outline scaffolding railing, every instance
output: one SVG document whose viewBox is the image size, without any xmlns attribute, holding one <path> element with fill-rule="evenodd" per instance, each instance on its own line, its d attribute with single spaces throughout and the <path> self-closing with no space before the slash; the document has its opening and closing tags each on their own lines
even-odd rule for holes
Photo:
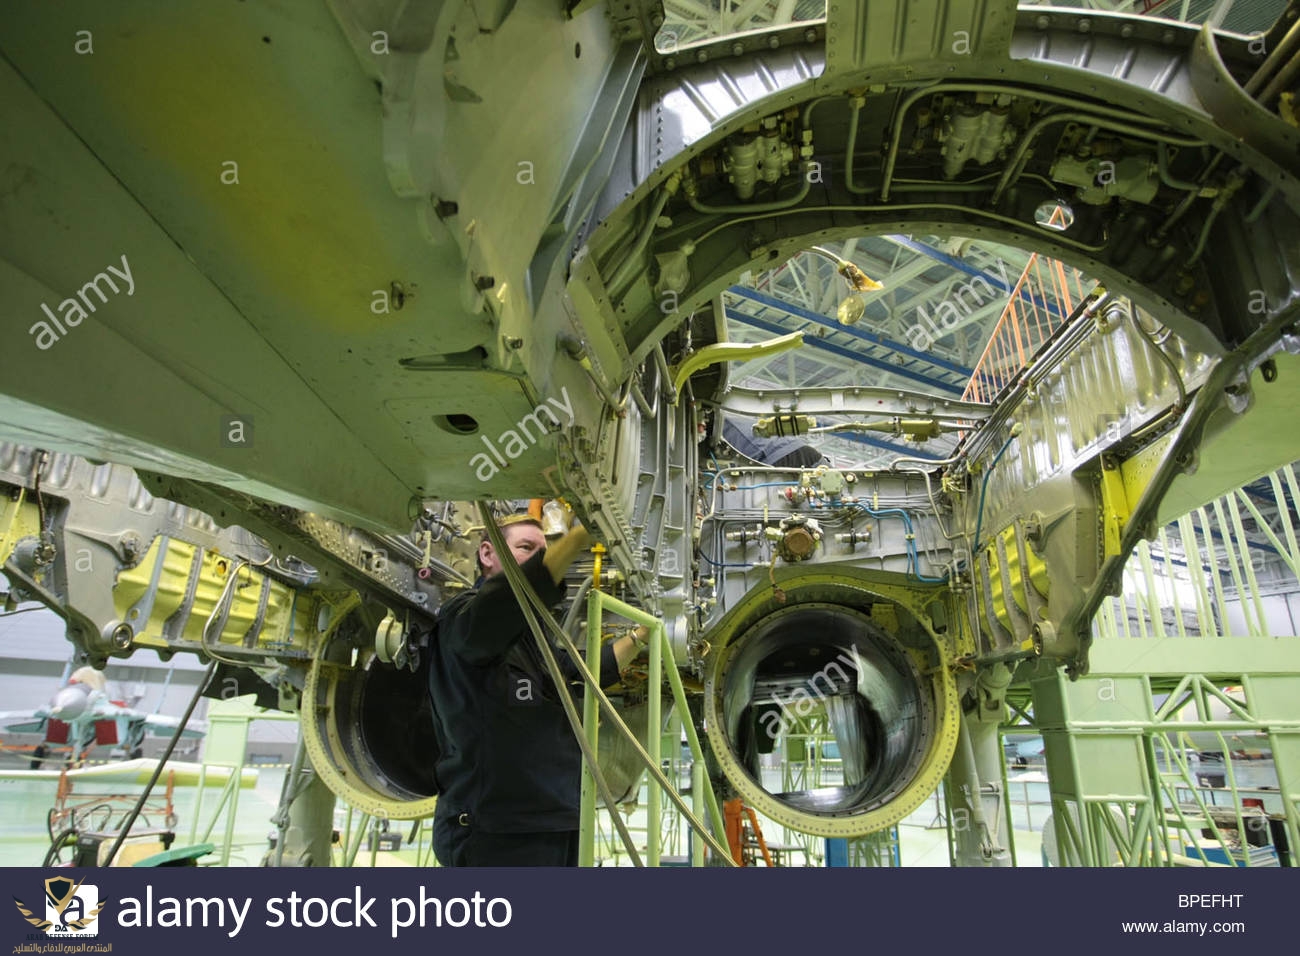
<svg viewBox="0 0 1300 956">
<path fill-rule="evenodd" d="M 1228 637 L 1300 636 L 1300 625 L 1293 612 L 1300 604 L 1300 526 L 1294 506 L 1300 499 L 1300 480 L 1294 464 L 1288 464 L 1247 485 L 1206 503 L 1160 529 L 1152 541 L 1140 541 L 1125 568 L 1122 594 L 1104 599 L 1092 624 L 1095 638 Z"/>
<path fill-rule="evenodd" d="M 1064 323 L 1075 307 L 1085 296 L 1085 278 L 1081 272 L 1058 261 L 1033 253 L 1018 280 L 979 360 L 962 397 L 962 401 L 991 402 L 1035 356 L 1040 349 Z"/>
<path fill-rule="evenodd" d="M 693 722 L 684 719 L 683 724 L 693 761 L 692 797 L 694 809 L 686 807 L 679 792 L 662 774 L 662 685 L 666 676 L 680 714 L 689 714 L 689 706 L 662 620 L 593 588 L 588 597 L 586 665 L 591 673 L 600 673 L 602 615 L 607 611 L 645 627 L 649 637 L 648 685 L 649 727 L 647 746 L 651 776 L 647 797 L 647 864 L 653 868 L 660 865 L 661 804 L 663 796 L 667 796 L 694 830 L 700 834 L 698 863 L 703 863 L 702 852 L 705 844 L 722 858 L 731 859 L 715 835 L 725 832 L 721 808 L 711 787 L 706 784 L 703 772 L 705 757 Z M 594 866 L 598 824 L 596 783 L 590 767 L 583 765 L 580 816 L 579 866 Z M 599 734 L 598 686 L 593 686 L 584 697 L 583 728 L 592 753 L 598 752 Z M 711 833 L 700 820 L 705 809 L 713 828 Z"/>
</svg>

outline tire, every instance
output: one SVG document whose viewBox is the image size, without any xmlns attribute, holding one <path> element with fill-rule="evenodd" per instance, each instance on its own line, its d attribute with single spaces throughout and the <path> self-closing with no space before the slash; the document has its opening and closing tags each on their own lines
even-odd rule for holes
<svg viewBox="0 0 1300 956">
<path fill-rule="evenodd" d="M 62 858 L 62 853 L 70 849 L 75 850 L 79 833 L 75 828 L 66 828 L 52 842 L 43 862 L 42 866 L 49 867 L 59 865 L 70 865 L 75 857 L 75 853 L 65 862 Z"/>
</svg>

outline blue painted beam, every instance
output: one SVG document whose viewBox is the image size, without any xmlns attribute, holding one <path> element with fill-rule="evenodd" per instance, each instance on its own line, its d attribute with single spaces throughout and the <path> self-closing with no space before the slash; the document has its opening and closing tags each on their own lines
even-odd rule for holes
<svg viewBox="0 0 1300 956">
<path fill-rule="evenodd" d="M 973 369 L 955 364 L 854 326 L 844 326 L 834 319 L 743 286 L 731 286 L 727 291 L 737 296 L 771 308 L 777 309 L 869 343 L 948 371 L 968 381 L 973 374 Z"/>
<path fill-rule="evenodd" d="M 841 346 L 826 342 L 813 336 L 809 336 L 804 339 L 805 345 L 843 357 L 860 364 L 872 367 L 881 371 L 907 378 L 933 388 L 958 396 L 964 394 L 964 386 L 956 386 L 881 360 L 870 357 Z M 774 335 L 785 335 L 794 330 L 776 323 L 756 318 L 731 310 L 727 310 L 728 318 L 743 324 L 766 331 Z"/>
<path fill-rule="evenodd" d="M 952 256 L 940 250 L 906 236 L 892 234 L 891 240 L 913 251 L 924 255 L 965 274 L 982 280 L 1010 295 L 1015 287 L 1005 282 L 999 277 L 978 268 L 957 257 Z M 1065 318 L 1056 306 L 1037 296 L 1022 287 L 1019 294 L 1020 298 L 1044 309 L 1058 318 Z"/>
<path fill-rule="evenodd" d="M 834 436 L 858 443 L 890 451 L 902 456 L 936 462 L 942 460 L 919 452 L 914 449 L 866 434 L 851 432 L 834 432 Z"/>
</svg>

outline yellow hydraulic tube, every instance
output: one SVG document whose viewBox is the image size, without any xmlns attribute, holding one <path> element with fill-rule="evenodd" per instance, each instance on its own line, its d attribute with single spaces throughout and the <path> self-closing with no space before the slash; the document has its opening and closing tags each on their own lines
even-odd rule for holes
<svg viewBox="0 0 1300 956">
<path fill-rule="evenodd" d="M 682 363 L 673 369 L 673 392 L 674 400 L 692 374 L 702 368 L 722 362 L 743 361 L 779 353 L 802 345 L 804 333 L 800 331 L 761 342 L 749 344 L 733 343 L 719 343 L 707 346 L 686 357 Z"/>
</svg>

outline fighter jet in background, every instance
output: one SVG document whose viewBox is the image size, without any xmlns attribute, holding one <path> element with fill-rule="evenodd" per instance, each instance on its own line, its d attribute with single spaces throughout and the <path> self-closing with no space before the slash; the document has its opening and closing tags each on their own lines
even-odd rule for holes
<svg viewBox="0 0 1300 956">
<path fill-rule="evenodd" d="M 45 706 L 29 711 L 0 712 L 0 730 L 6 733 L 45 733 L 44 742 L 33 751 L 31 769 L 40 769 L 42 762 L 53 758 L 51 747 L 67 747 L 66 761 L 68 766 L 79 766 L 96 746 L 117 747 L 126 758 L 141 757 L 145 734 L 168 735 L 176 730 L 178 718 L 157 714 L 147 714 L 108 697 L 104 673 L 91 667 L 83 667 L 73 672 L 66 685 L 60 688 Z M 206 722 L 192 720 L 181 734 L 188 738 L 202 738 L 206 732 Z"/>
</svg>

